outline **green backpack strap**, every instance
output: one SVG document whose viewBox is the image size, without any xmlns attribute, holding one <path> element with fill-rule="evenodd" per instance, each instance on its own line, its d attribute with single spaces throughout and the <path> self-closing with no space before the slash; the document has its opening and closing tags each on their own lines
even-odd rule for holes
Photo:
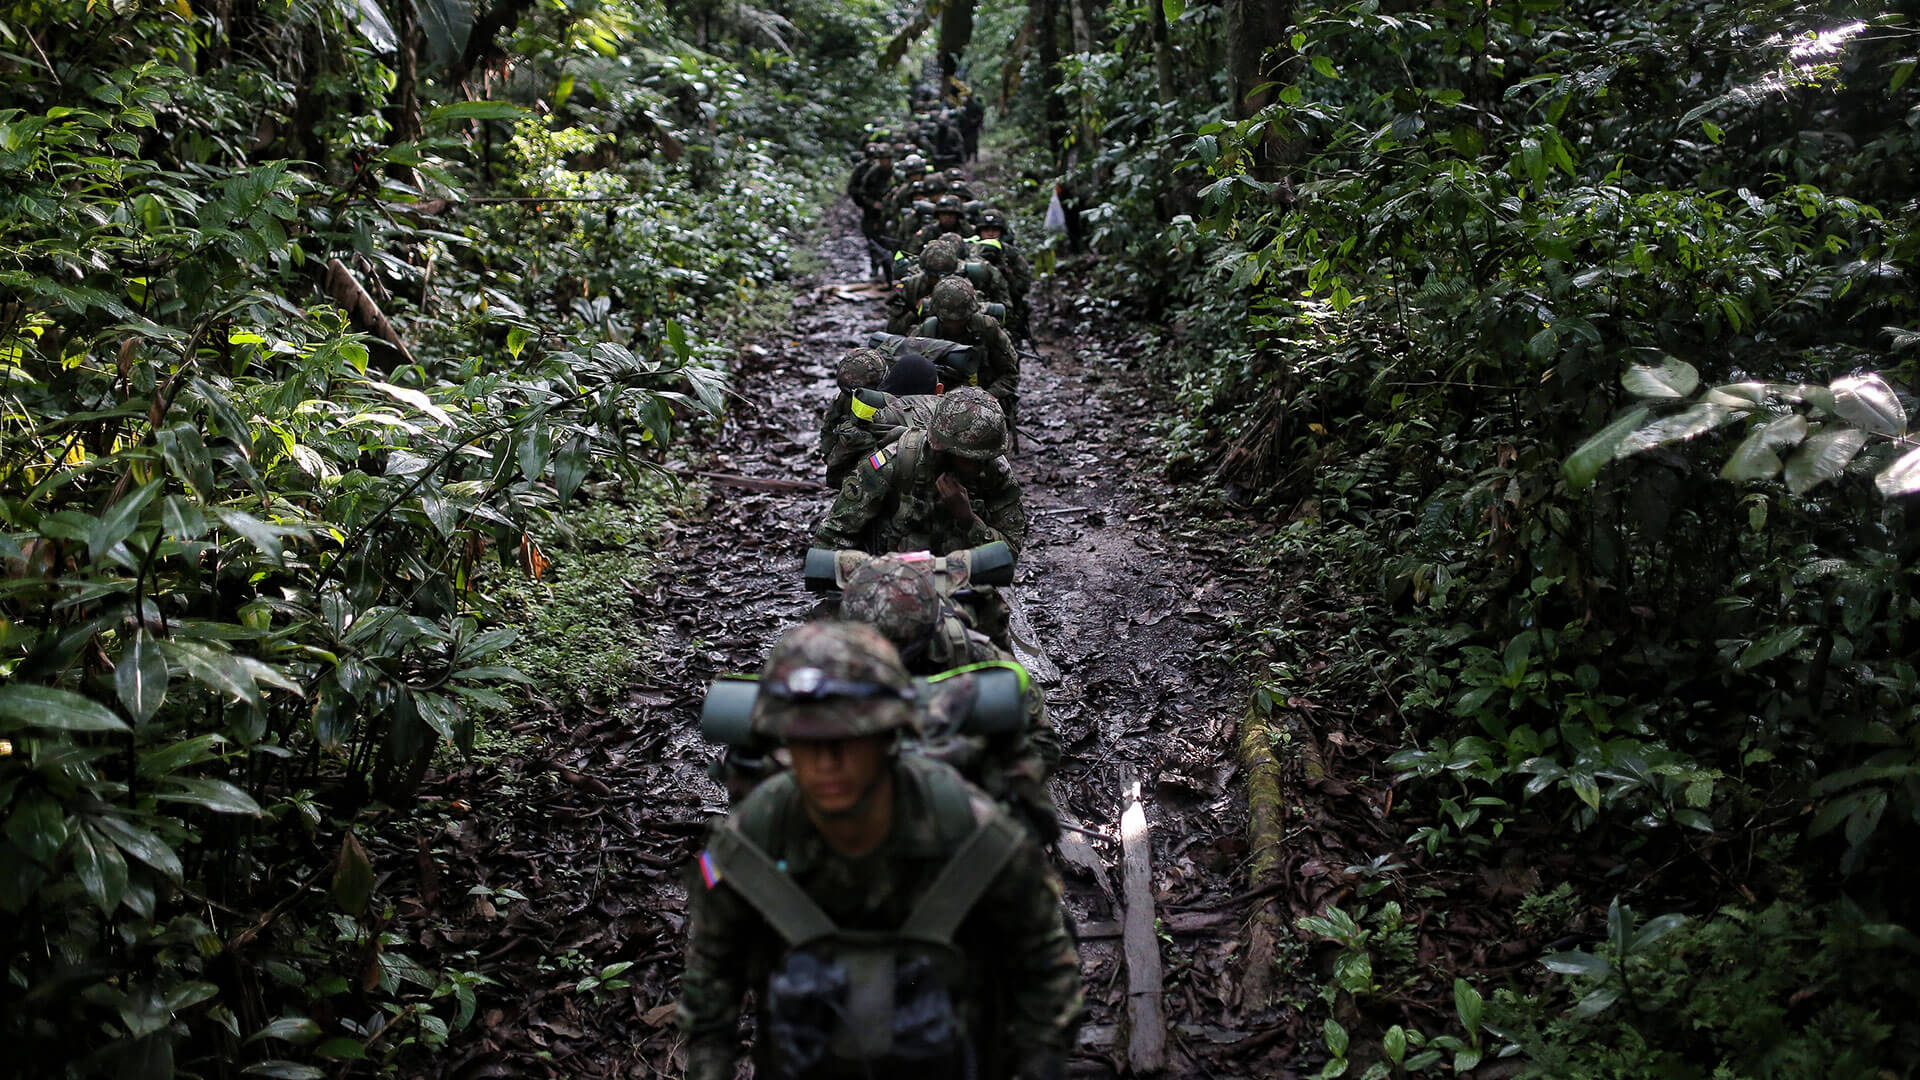
<svg viewBox="0 0 1920 1080">
<path fill-rule="evenodd" d="M 901 937 L 949 946 L 955 932 L 1014 854 L 1022 837 L 1004 816 L 996 814 L 977 827 L 950 859 L 901 928 Z"/>
<path fill-rule="evenodd" d="M 840 929 L 823 910 L 764 852 L 730 822 L 717 829 L 706 852 L 719 870 L 719 880 L 726 881 L 755 908 L 790 947 L 797 947 L 838 934 Z"/>
</svg>

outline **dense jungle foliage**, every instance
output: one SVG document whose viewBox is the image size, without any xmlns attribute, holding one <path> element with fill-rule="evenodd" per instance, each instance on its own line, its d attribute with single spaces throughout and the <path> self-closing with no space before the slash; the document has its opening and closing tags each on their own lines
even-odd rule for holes
<svg viewBox="0 0 1920 1080">
<path fill-rule="evenodd" d="M 1699 0 L 1290 3 L 1037 0 L 983 15 L 980 63 L 1029 137 L 1034 176 L 1062 167 L 1098 283 L 1081 310 L 1141 318 L 1177 401 L 1165 431 L 1183 451 L 1171 467 L 1284 526 L 1265 548 L 1283 616 L 1247 640 L 1246 662 L 1263 667 L 1255 705 L 1278 715 L 1291 699 L 1347 708 L 1390 757 L 1406 847 L 1355 868 L 1358 897 L 1299 928 L 1336 951 L 1324 1075 L 1458 1071 L 1498 1054 L 1549 1077 L 1864 1077 L 1908 1075 L 1920 1047 L 1920 916 L 1909 852 L 1920 824 L 1920 688 L 1914 633 L 1920 455 L 1908 425 L 1916 389 L 1920 26 L 1913 5 Z M 1407 956 L 1405 928 L 1475 899 L 1423 894 L 1408 865 L 1524 869 L 1535 884 L 1502 916 L 1517 938 L 1556 943 L 1540 969 L 1538 950 L 1500 975 L 1435 970 Z M 1316 653 L 1315 614 L 1347 628 L 1334 656 Z"/>
<path fill-rule="evenodd" d="M 723 404 L 720 340 L 760 287 L 786 273 L 794 239 L 889 83 L 868 58 L 893 16 L 881 3 L 814 0 L 781 7 L 629 0 L 212 0 L 205 4 L 44 0 L 0 5 L 0 799 L 0 939 L 7 957 L 3 1034 L 17 1075 L 316 1077 L 418 1066 L 474 1018 L 480 975 L 416 964 L 387 923 L 358 831 L 407 811 L 436 747 L 472 747 L 527 691 L 564 700 L 621 688 L 645 641 L 615 613 L 594 684 L 551 666 L 512 627 L 606 605 L 540 581 L 549 560 L 573 557 L 616 583 L 631 566 L 590 560 L 646 536 L 672 492 L 663 475 L 669 442 Z M 592 516 L 561 518 L 585 487 L 596 492 Z"/>
</svg>

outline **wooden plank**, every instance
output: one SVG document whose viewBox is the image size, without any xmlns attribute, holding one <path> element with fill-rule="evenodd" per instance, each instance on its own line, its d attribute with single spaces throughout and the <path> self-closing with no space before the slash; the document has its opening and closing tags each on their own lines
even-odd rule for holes
<svg viewBox="0 0 1920 1080">
<path fill-rule="evenodd" d="M 1084 835 L 1093 832 L 1084 828 L 1066 807 L 1061 795 L 1056 791 L 1054 802 L 1059 816 L 1066 829 L 1057 841 L 1059 852 L 1066 861 L 1087 871 L 1095 880 L 1110 903 L 1117 905 L 1118 900 L 1108 875 L 1106 864 Z"/>
<path fill-rule="evenodd" d="M 1122 922 L 1123 953 L 1128 974 L 1129 1064 L 1135 1075 L 1157 1073 L 1165 1065 L 1165 1023 L 1162 1005 L 1162 960 L 1155 925 L 1149 829 L 1140 795 L 1138 780 L 1130 782 L 1126 808 L 1121 817 L 1120 829 L 1123 851 L 1123 884 L 1124 916 Z"/>
</svg>

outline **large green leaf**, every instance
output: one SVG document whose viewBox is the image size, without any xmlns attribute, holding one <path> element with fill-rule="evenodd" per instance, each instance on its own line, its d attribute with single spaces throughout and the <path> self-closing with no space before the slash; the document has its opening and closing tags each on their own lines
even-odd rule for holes
<svg viewBox="0 0 1920 1080">
<path fill-rule="evenodd" d="M 60 802 L 43 791 L 30 791 L 15 799 L 6 822 L 6 837 L 39 864 L 49 865 L 67 841 L 69 832 L 65 810 Z"/>
<path fill-rule="evenodd" d="M 350 831 L 343 837 L 331 885 L 332 895 L 337 905 L 348 914 L 357 916 L 365 911 L 370 901 L 374 885 L 374 874 L 370 860 L 354 834 Z"/>
<path fill-rule="evenodd" d="M 163 874 L 169 879 L 178 881 L 183 873 L 182 863 L 173 849 L 155 834 L 132 824 L 117 816 L 102 815 L 90 819 L 91 826 L 114 842 L 121 850 Z"/>
<path fill-rule="evenodd" d="M 1906 412 L 1891 388 L 1878 374 L 1870 373 L 1865 375 L 1844 377 L 1833 381 L 1831 388 L 1834 395 L 1834 410 L 1844 419 L 1871 432 L 1893 436 L 1904 434 L 1907 423 Z"/>
<path fill-rule="evenodd" d="M 123 652 L 115 669 L 116 692 L 122 704 L 137 721 L 144 721 L 152 717 L 164 700 L 169 678 L 168 666 L 161 651 L 144 629 L 138 629 Z"/>
<path fill-rule="evenodd" d="M 1689 440 L 1724 425 L 1738 415 L 1736 411 L 1725 406 L 1703 401 L 1675 415 L 1662 418 L 1635 431 L 1622 440 L 1615 451 L 1615 457 L 1624 457 L 1641 451 L 1676 442 Z"/>
<path fill-rule="evenodd" d="M 1792 650 L 1804 641 L 1813 632 L 1808 626 L 1793 626 L 1778 630 L 1759 640 L 1752 643 L 1744 649 L 1736 662 L 1736 668 L 1747 670 L 1774 659 Z"/>
<path fill-rule="evenodd" d="M 1876 477 L 1876 487 L 1886 496 L 1911 494 L 1920 490 L 1920 447 L 1907 452 Z"/>
<path fill-rule="evenodd" d="M 1622 384 L 1631 393 L 1643 398 L 1656 399 L 1681 399 L 1687 397 L 1698 387 L 1700 380 L 1697 370 L 1685 361 L 1669 356 L 1659 365 L 1632 365 L 1621 377 Z"/>
<path fill-rule="evenodd" d="M 399 41 L 394 29 L 376 0 L 336 0 L 341 13 L 379 53 L 393 53 L 398 49 Z"/>
<path fill-rule="evenodd" d="M 530 114 L 528 110 L 508 102 L 498 101 L 462 101 L 440 106 L 431 111 L 427 119 L 428 123 L 476 119 L 516 119 Z"/>
<path fill-rule="evenodd" d="M 72 848 L 75 873 L 87 895 L 104 913 L 110 913 L 120 902 L 127 889 L 127 868 L 124 860 L 112 842 L 91 828 L 83 826 L 74 831 Z"/>
<path fill-rule="evenodd" d="M 156 479 L 142 486 L 113 504 L 98 518 L 88 534 L 88 547 L 92 557 L 98 561 L 116 545 L 126 539 L 138 525 L 144 508 L 161 492 L 165 480 Z"/>
<path fill-rule="evenodd" d="M 1811 435 L 1787 462 L 1785 468 L 1785 480 L 1789 489 L 1796 495 L 1804 494 L 1826 480 L 1839 476 L 1864 446 L 1868 437 L 1866 432 L 1855 428 L 1831 427 Z"/>
<path fill-rule="evenodd" d="M 191 677 L 220 693 L 229 694 L 249 704 L 258 704 L 258 690 L 252 673 L 233 654 L 195 642 L 163 641 L 158 646 L 173 663 L 177 664 Z"/>
<path fill-rule="evenodd" d="M 1620 443 L 1638 427 L 1649 411 L 1646 406 L 1635 406 L 1585 442 L 1571 454 L 1563 464 L 1562 471 L 1569 488 L 1577 490 L 1589 485 L 1608 461 L 1612 460 Z"/>
<path fill-rule="evenodd" d="M 259 817 L 263 811 L 252 798 L 233 784 L 218 779 L 174 777 L 169 781 L 173 789 L 156 792 L 155 797 L 161 800 L 196 805 L 218 812 Z"/>
<path fill-rule="evenodd" d="M 474 23 L 473 9 L 469 0 L 417 0 L 416 8 L 419 22 L 426 39 L 428 64 L 439 71 L 448 68 L 464 54 Z"/>
<path fill-rule="evenodd" d="M 1803 416 L 1794 415 L 1777 420 L 1755 424 L 1748 436 L 1729 458 L 1721 472 L 1723 478 L 1735 481 L 1769 479 L 1781 470 L 1782 463 L 1776 449 L 1795 445 L 1806 437 L 1809 425 Z"/>
<path fill-rule="evenodd" d="M 31 684 L 17 683 L 0 686 L 0 721 L 8 721 L 0 729 L 7 730 L 23 727 L 73 731 L 128 731 L 127 723 L 104 705 L 69 690 Z"/>
</svg>

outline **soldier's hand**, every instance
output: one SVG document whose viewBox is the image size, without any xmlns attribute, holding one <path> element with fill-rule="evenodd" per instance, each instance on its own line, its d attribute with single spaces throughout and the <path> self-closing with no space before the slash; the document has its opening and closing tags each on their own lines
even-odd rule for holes
<svg viewBox="0 0 1920 1080">
<path fill-rule="evenodd" d="M 940 504 L 949 516 L 962 525 L 970 525 L 977 520 L 971 505 L 969 492 L 962 482 L 947 473 L 942 473 L 936 480 L 936 487 L 939 497 Z"/>
</svg>

